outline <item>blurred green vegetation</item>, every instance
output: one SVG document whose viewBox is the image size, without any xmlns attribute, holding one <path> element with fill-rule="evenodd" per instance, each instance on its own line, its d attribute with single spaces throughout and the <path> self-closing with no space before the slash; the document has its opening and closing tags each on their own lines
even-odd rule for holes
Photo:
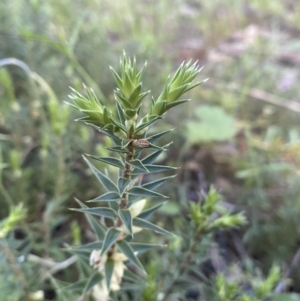
<svg viewBox="0 0 300 301">
<path fill-rule="evenodd" d="M 288 285 L 282 285 L 277 289 L 284 294 L 278 300 L 299 300 L 300 284 L 299 254 L 300 228 L 300 137 L 299 122 L 300 104 L 299 75 L 300 57 L 299 52 L 300 2 L 296 0 L 282 1 L 241 0 L 215 1 L 190 0 L 134 1 L 79 0 L 75 1 L 1 0 L 0 5 L 0 153 L 0 220 L 5 220 L 16 206 L 23 204 L 24 216 L 7 238 L 0 240 L 0 285 L 15 293 L 9 297 L 1 287 L 1 300 L 27 300 L 31 292 L 45 290 L 45 300 L 69 300 L 53 291 L 64 282 L 72 282 L 78 279 L 78 269 L 72 266 L 49 275 L 49 264 L 23 259 L 33 254 L 46 260 L 65 261 L 69 255 L 62 249 L 68 244 L 76 244 L 93 241 L 93 235 L 87 223 L 81 216 L 69 211 L 68 207 L 74 207 L 74 197 L 86 200 L 99 195 L 98 186 L 80 157 L 82 153 L 103 154 L 110 142 L 73 120 L 79 116 L 64 105 L 71 86 L 81 91 L 82 83 L 91 86 L 99 97 L 110 102 L 113 97 L 114 84 L 108 65 L 116 67 L 123 48 L 130 55 L 136 55 L 138 62 L 149 61 L 145 79 L 153 93 L 159 93 L 166 77 L 182 60 L 197 59 L 205 67 L 201 74 L 211 79 L 194 92 L 187 110 L 175 109 L 161 125 L 162 129 L 177 128 L 173 135 L 174 143 L 169 153 L 160 160 L 182 167 L 178 180 L 164 188 L 172 198 L 172 202 L 161 210 L 157 217 L 171 229 L 179 233 L 185 218 L 182 205 L 201 197 L 200 190 L 212 184 L 223 194 L 225 203 L 246 211 L 249 223 L 245 229 L 210 238 L 205 250 L 199 250 L 199 260 L 210 256 L 210 248 L 221 256 L 225 266 L 214 269 L 235 278 L 241 275 L 255 282 L 257 270 L 265 276 L 274 264 L 281 267 L 283 277 L 292 279 Z M 154 300 L 161 290 L 156 283 L 183 252 L 182 241 L 170 241 L 170 251 L 165 250 L 157 254 L 145 254 L 142 259 L 148 267 L 149 284 L 140 295 L 126 295 L 117 300 Z M 201 131 L 211 124 L 214 132 L 213 138 Z M 237 262 L 239 267 L 233 270 L 226 267 Z M 145 237 L 156 244 L 158 237 Z M 233 122 L 235 129 L 225 128 Z M 218 120 L 209 122 L 216 115 Z"/>
</svg>

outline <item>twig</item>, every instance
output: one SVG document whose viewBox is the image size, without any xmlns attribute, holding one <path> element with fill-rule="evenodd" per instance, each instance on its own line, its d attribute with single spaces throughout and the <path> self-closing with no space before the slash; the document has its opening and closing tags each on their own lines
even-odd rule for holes
<svg viewBox="0 0 300 301">
<path fill-rule="evenodd" d="M 73 255 L 73 256 L 61 262 L 55 262 L 51 260 L 42 258 L 37 256 L 33 254 L 29 254 L 27 258 L 28 260 L 29 261 L 42 265 L 45 267 L 49 268 L 49 269 L 43 278 L 43 280 L 53 274 L 54 274 L 59 271 L 65 269 L 77 261 L 77 256 Z"/>
</svg>

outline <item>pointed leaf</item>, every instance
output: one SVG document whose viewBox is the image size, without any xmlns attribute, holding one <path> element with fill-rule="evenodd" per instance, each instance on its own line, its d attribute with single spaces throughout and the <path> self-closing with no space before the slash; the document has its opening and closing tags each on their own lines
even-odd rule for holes
<svg viewBox="0 0 300 301">
<path fill-rule="evenodd" d="M 125 117 L 124 112 L 118 101 L 117 100 L 116 104 L 119 118 L 122 125 L 125 125 L 126 118 Z"/>
<path fill-rule="evenodd" d="M 129 260 L 139 268 L 143 271 L 145 272 L 145 271 L 142 265 L 139 260 L 134 253 L 133 249 L 132 248 L 129 243 L 124 240 L 122 240 L 117 242 L 117 245 L 120 250 L 128 259 Z"/>
<path fill-rule="evenodd" d="M 176 106 L 190 101 L 190 99 L 185 99 L 183 100 L 179 100 L 171 102 L 168 102 L 167 106 L 166 107 L 167 111 L 168 110 Z"/>
<path fill-rule="evenodd" d="M 189 85 L 185 91 L 185 93 L 190 90 L 194 88 L 199 85 L 203 84 L 203 83 L 207 82 L 208 78 L 206 79 L 205 79 L 192 85 Z"/>
<path fill-rule="evenodd" d="M 118 187 L 121 195 L 122 195 L 130 182 L 130 180 L 128 180 L 123 177 L 119 177 L 118 180 Z"/>
<path fill-rule="evenodd" d="M 147 91 L 143 93 L 142 92 L 139 96 L 138 102 L 136 103 L 136 107 L 139 108 L 140 108 L 142 101 L 151 91 L 149 91 L 151 90 Z"/>
<path fill-rule="evenodd" d="M 123 153 L 128 153 L 128 150 L 125 149 L 120 146 L 115 146 L 113 147 L 107 147 L 106 149 L 114 152 Z"/>
<path fill-rule="evenodd" d="M 67 291 L 72 291 L 74 293 L 82 293 L 82 292 L 84 289 L 87 283 L 88 279 L 82 279 L 80 280 L 79 280 L 75 282 L 63 287 L 62 290 Z"/>
<path fill-rule="evenodd" d="M 128 209 L 129 208 L 135 203 L 135 201 L 140 200 L 141 197 L 138 195 L 129 195 Z"/>
<path fill-rule="evenodd" d="M 105 207 L 95 207 L 91 208 L 80 208 L 82 209 L 74 208 L 70 208 L 70 209 L 75 211 L 82 212 L 94 215 L 108 218 L 112 219 L 116 218 L 117 214 L 116 213 L 113 209 Z"/>
<path fill-rule="evenodd" d="M 122 80 L 114 69 L 110 66 L 110 69 L 118 86 L 118 87 L 122 87 Z"/>
<path fill-rule="evenodd" d="M 135 106 L 136 106 L 136 103 L 132 103 L 137 99 L 138 99 L 138 95 L 139 96 L 141 91 L 142 85 L 143 84 L 139 83 L 132 92 L 128 100 L 131 103 Z"/>
<path fill-rule="evenodd" d="M 137 291 L 141 291 L 141 286 L 142 288 L 141 284 L 137 283 L 139 284 L 126 283 L 122 283 L 122 285 L 120 289 L 122 291 L 131 291 L 129 292 Z"/>
<path fill-rule="evenodd" d="M 125 110 L 125 114 L 127 118 L 128 119 L 132 119 L 136 116 L 137 112 L 137 110 L 135 109 L 127 109 Z"/>
<path fill-rule="evenodd" d="M 178 168 L 174 167 L 167 166 L 155 165 L 145 165 L 145 166 L 148 170 L 149 173 L 154 173 L 168 171 L 172 170 L 176 170 Z M 147 172 L 141 171 L 134 169 L 132 173 L 132 175 L 138 175 L 146 173 Z"/>
<path fill-rule="evenodd" d="M 130 102 L 124 97 L 123 96 L 120 90 L 121 89 L 116 89 L 114 95 L 115 93 L 115 96 L 120 105 L 123 109 L 132 109 L 132 106 Z"/>
<path fill-rule="evenodd" d="M 89 223 L 93 229 L 100 241 L 101 240 L 103 239 L 105 235 L 106 227 L 104 226 L 97 220 L 91 215 L 89 214 L 85 214 L 86 217 Z M 88 208 L 86 205 L 77 199 L 75 197 L 76 202 L 83 208 Z"/>
<path fill-rule="evenodd" d="M 154 149 L 167 150 L 167 146 L 168 147 L 172 144 L 173 144 L 172 140 L 171 142 L 163 146 L 162 147 L 154 144 L 150 143 L 148 147 L 149 148 L 151 149 L 152 148 Z"/>
<path fill-rule="evenodd" d="M 91 267 L 89 263 L 90 259 L 90 254 L 89 252 L 87 259 L 86 259 L 79 257 L 78 258 L 78 263 L 77 265 L 80 275 L 86 277 L 90 277 L 91 273 Z"/>
<path fill-rule="evenodd" d="M 92 287 L 100 282 L 103 278 L 103 276 L 97 271 L 95 271 L 89 278 L 83 291 L 83 295 L 85 295 Z"/>
<path fill-rule="evenodd" d="M 168 197 L 156 192 L 146 189 L 146 188 L 134 186 L 127 192 L 130 194 L 142 196 L 155 197 L 159 197 L 168 198 Z"/>
<path fill-rule="evenodd" d="M 146 157 L 142 159 L 142 163 L 145 164 L 152 164 L 163 151 L 163 149 L 158 149 L 160 150 L 155 151 Z"/>
<path fill-rule="evenodd" d="M 147 140 L 151 143 L 153 143 L 168 133 L 172 132 L 174 130 L 172 129 L 168 130 L 167 130 L 154 135 L 152 135 L 148 137 L 147 136 Z"/>
<path fill-rule="evenodd" d="M 142 252 L 158 248 L 165 248 L 166 246 L 167 245 L 154 244 L 138 243 L 129 243 L 132 248 L 134 252 Z"/>
<path fill-rule="evenodd" d="M 108 191 L 113 191 L 118 192 L 118 189 L 115 183 L 112 181 L 106 176 L 102 173 L 93 165 L 83 156 L 84 159 L 87 163 L 93 172 L 96 176 L 99 181 L 107 190 Z"/>
<path fill-rule="evenodd" d="M 105 264 L 105 273 L 106 283 L 109 290 L 110 288 L 110 284 L 114 268 L 114 261 L 110 259 L 108 259 Z"/>
<path fill-rule="evenodd" d="M 143 275 L 139 275 L 134 273 L 128 269 L 125 269 L 124 272 L 123 278 L 125 282 L 138 283 L 139 283 L 141 287 L 144 285 L 145 281 L 144 277 L 141 276 Z"/>
<path fill-rule="evenodd" d="M 137 127 L 135 133 L 137 133 L 143 129 L 149 126 L 155 122 L 159 119 L 163 119 L 162 118 L 161 116 L 156 116 L 151 120 L 149 121 L 144 123 Z"/>
<path fill-rule="evenodd" d="M 86 201 L 89 202 L 101 202 L 99 201 L 106 202 L 116 201 L 120 200 L 121 197 L 119 193 L 115 192 L 108 192 L 92 200 Z"/>
<path fill-rule="evenodd" d="M 125 126 L 124 126 L 120 123 L 116 121 L 112 118 L 111 120 L 114 125 L 116 126 L 125 133 L 127 134 L 127 130 Z"/>
<path fill-rule="evenodd" d="M 115 243 L 118 238 L 120 234 L 120 232 L 114 228 L 109 228 L 105 235 L 105 237 L 103 243 L 103 244 L 100 255 L 101 256 Z"/>
<path fill-rule="evenodd" d="M 132 166 L 136 169 L 141 170 L 147 172 L 148 172 L 148 170 L 144 165 L 141 160 L 137 159 L 127 162 L 128 164 Z"/>
<path fill-rule="evenodd" d="M 147 189 L 149 190 L 153 190 L 160 186 L 165 182 L 168 180 L 173 178 L 177 176 L 176 175 L 172 175 L 172 176 L 165 177 L 142 185 L 142 187 Z"/>
<path fill-rule="evenodd" d="M 88 250 L 81 249 L 75 248 L 70 248 L 66 249 L 66 251 L 71 253 L 72 254 L 76 255 L 78 259 L 80 259 L 85 262 L 89 262 L 91 252 Z"/>
<path fill-rule="evenodd" d="M 78 250 L 89 251 L 89 252 L 94 250 L 101 249 L 103 244 L 103 242 L 99 241 L 95 241 L 97 242 L 93 242 L 83 245 L 69 248 L 72 250 Z"/>
<path fill-rule="evenodd" d="M 128 229 L 129 232 L 132 236 L 132 218 L 130 210 L 126 209 L 124 210 L 119 210 L 118 213 L 119 216 L 122 221 L 127 229 Z"/>
<path fill-rule="evenodd" d="M 166 203 L 164 202 L 161 203 L 150 208 L 140 213 L 137 217 L 139 218 L 146 219 L 150 216 L 163 205 Z"/>
<path fill-rule="evenodd" d="M 112 201 L 108 203 L 110 208 L 112 208 L 116 213 L 118 211 L 119 207 L 119 203 L 116 201 Z"/>
<path fill-rule="evenodd" d="M 94 128 L 98 131 L 109 137 L 118 145 L 121 141 L 121 139 L 119 137 L 115 136 L 113 132 L 102 128 L 95 125 L 91 123 L 89 123 L 87 122 L 86 124 Z"/>
<path fill-rule="evenodd" d="M 146 229 L 152 230 L 154 231 L 162 234 L 174 236 L 172 233 L 154 224 L 150 223 L 150 222 L 143 219 L 138 218 L 134 218 L 133 220 L 133 224 L 134 226 Z"/>
<path fill-rule="evenodd" d="M 124 165 L 122 161 L 116 158 L 110 157 L 105 157 L 90 155 L 86 154 L 86 156 L 91 157 L 96 160 L 106 163 L 119 168 L 122 169 L 124 168 Z"/>
</svg>

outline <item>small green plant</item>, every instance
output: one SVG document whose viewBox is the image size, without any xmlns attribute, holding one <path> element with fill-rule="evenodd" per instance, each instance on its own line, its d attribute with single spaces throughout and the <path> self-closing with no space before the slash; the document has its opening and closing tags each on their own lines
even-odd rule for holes
<svg viewBox="0 0 300 301">
<path fill-rule="evenodd" d="M 171 175 L 146 183 L 142 182 L 143 175 L 176 170 L 174 167 L 153 164 L 161 153 L 166 150 L 169 144 L 160 147 L 154 143 L 172 130 L 168 130 L 148 136 L 148 131 L 158 120 L 162 119 L 169 109 L 189 101 L 188 99 L 181 99 L 182 95 L 205 81 L 193 83 L 200 70 L 197 63 L 183 62 L 178 69 L 173 77 L 169 77 L 161 93 L 156 99 L 152 97 L 148 112 L 144 117 L 140 118 L 141 108 L 150 91 L 142 92 L 142 78 L 146 65 L 138 71 L 136 60 L 128 58 L 125 53 L 120 62 L 120 75 L 112 68 L 110 68 L 118 87 L 114 91 L 117 115 L 113 113 L 107 106 L 99 100 L 93 90 L 85 87 L 86 96 L 73 89 L 70 96 L 71 101 L 70 105 L 86 115 L 78 119 L 89 125 L 112 140 L 114 145 L 108 149 L 117 156 L 112 157 L 87 155 L 83 158 L 107 192 L 88 202 L 98 202 L 107 203 L 108 206 L 95 207 L 89 208 L 77 199 L 81 208 L 76 210 L 86 214 L 98 237 L 98 241 L 79 248 L 89 254 L 90 263 L 96 270 L 87 280 L 83 290 L 83 295 L 93 295 L 95 299 L 107 300 L 111 291 L 119 291 L 124 272 L 124 261 L 130 261 L 144 274 L 144 268 L 137 256 L 138 251 L 159 247 L 159 246 L 133 242 L 134 234 L 143 229 L 151 230 L 166 235 L 172 235 L 170 232 L 147 220 L 150 215 L 160 208 L 163 202 L 144 210 L 146 203 L 146 198 L 157 197 L 162 200 L 168 197 L 153 190 L 175 176 Z M 86 157 L 90 157 L 96 160 L 118 168 L 119 172 L 116 182 L 107 172 L 100 172 Z M 143 150 L 151 150 L 146 156 L 142 155 Z M 92 216 L 100 217 L 101 221 L 96 219 Z"/>
<path fill-rule="evenodd" d="M 186 126 L 187 126 L 187 132 L 188 142 L 192 144 L 195 143 L 205 143 L 219 141 L 225 141 L 233 138 L 236 133 L 237 129 L 235 123 L 234 118 L 226 113 L 222 108 L 217 106 L 213 106 L 203 105 L 195 110 L 195 114 L 197 118 L 195 121 L 189 121 Z"/>
<path fill-rule="evenodd" d="M 231 300 L 242 301 L 258 301 L 265 300 L 269 297 L 274 296 L 273 289 L 280 279 L 280 270 L 278 266 L 273 266 L 265 280 L 258 277 L 251 279 L 250 292 L 245 292 L 245 290 L 241 289 L 242 285 L 242 279 L 238 280 L 236 278 L 235 282 L 227 280 L 225 276 L 220 273 L 216 276 L 215 281 L 215 286 L 217 293 L 218 301 L 227 301 Z"/>
</svg>

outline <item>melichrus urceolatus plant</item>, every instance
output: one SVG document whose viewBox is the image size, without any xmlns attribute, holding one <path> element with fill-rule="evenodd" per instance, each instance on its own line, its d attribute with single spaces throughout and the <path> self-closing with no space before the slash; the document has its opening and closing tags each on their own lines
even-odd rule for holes
<svg viewBox="0 0 300 301">
<path fill-rule="evenodd" d="M 140 276 L 146 273 L 144 268 L 137 256 L 139 252 L 162 246 L 158 244 L 147 244 L 135 241 L 135 233 L 144 230 L 150 230 L 165 235 L 174 235 L 147 219 L 162 206 L 167 197 L 154 190 L 175 175 L 173 174 L 148 182 L 142 181 L 144 175 L 176 170 L 175 167 L 159 165 L 155 164 L 156 159 L 170 144 L 162 146 L 155 144 L 159 139 L 172 131 L 168 130 L 149 135 L 150 128 L 152 133 L 156 123 L 164 118 L 167 111 L 176 106 L 190 101 L 181 97 L 185 94 L 205 81 L 192 83 L 201 70 L 197 63 L 183 62 L 173 76 L 168 78 L 162 91 L 157 98 L 152 97 L 149 101 L 150 91 L 144 92 L 142 88 L 142 78 L 146 65 L 141 70 L 137 69 L 136 60 L 128 58 L 125 53 L 120 62 L 120 74 L 111 68 L 117 87 L 114 92 L 116 109 L 114 114 L 109 105 L 99 100 L 93 90 L 84 86 L 84 95 L 73 89 L 70 98 L 73 102 L 67 103 L 84 114 L 79 120 L 90 126 L 112 140 L 113 145 L 107 149 L 116 156 L 103 156 L 85 155 L 84 159 L 106 192 L 88 202 L 101 204 L 100 207 L 88 207 L 83 203 L 77 200 L 81 208 L 73 210 L 85 213 L 98 238 L 97 242 L 94 242 L 72 250 L 93 267 L 95 271 L 80 283 L 83 289 L 82 296 L 92 296 L 97 300 L 108 300 L 111 291 L 116 291 L 120 290 L 125 268 L 124 262 L 128 261 L 135 266 Z M 220 218 L 212 221 L 210 217 L 214 212 L 217 198 L 214 191 L 210 195 L 211 202 L 206 202 L 203 209 L 198 206 L 190 208 L 192 220 L 197 224 L 197 237 L 195 242 L 184 259 L 176 277 L 171 280 L 171 286 L 165 288 L 164 301 L 172 291 L 172 286 L 176 281 L 177 275 L 186 272 L 186 268 L 192 261 L 192 256 L 201 237 L 215 228 L 223 228 L 225 222 L 229 228 L 245 223 L 244 215 L 236 215 L 232 217 L 227 212 Z M 119 169 L 117 180 L 106 171 L 100 171 L 92 164 L 88 158 L 113 166 Z M 160 202 L 153 205 L 146 205 L 148 198 L 158 198 Z M 147 114 L 140 116 L 146 107 Z M 143 150 L 148 150 L 147 154 L 143 155 Z"/>
</svg>

